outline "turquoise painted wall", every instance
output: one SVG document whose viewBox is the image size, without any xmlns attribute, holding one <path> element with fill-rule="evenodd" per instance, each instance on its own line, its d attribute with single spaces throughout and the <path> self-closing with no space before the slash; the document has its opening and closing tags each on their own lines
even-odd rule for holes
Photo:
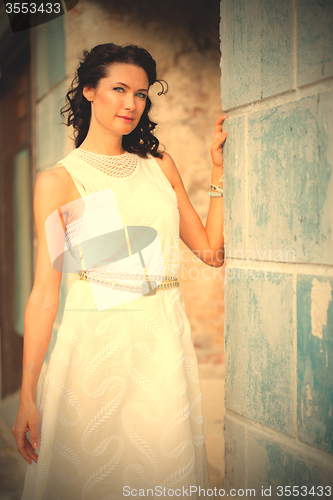
<svg viewBox="0 0 333 500">
<path fill-rule="evenodd" d="M 304 498 L 329 497 L 329 489 L 321 491 L 320 487 L 333 486 L 333 139 L 333 2 L 329 0 L 221 0 L 221 97 L 223 109 L 228 115 L 226 126 L 228 137 L 224 150 L 225 164 L 225 248 L 227 260 L 225 275 L 226 414 L 225 425 L 226 459 L 225 489 L 255 488 L 258 496 L 262 497 L 262 488 L 271 488 L 271 498 L 288 498 L 288 491 L 277 486 L 304 486 Z"/>
</svg>

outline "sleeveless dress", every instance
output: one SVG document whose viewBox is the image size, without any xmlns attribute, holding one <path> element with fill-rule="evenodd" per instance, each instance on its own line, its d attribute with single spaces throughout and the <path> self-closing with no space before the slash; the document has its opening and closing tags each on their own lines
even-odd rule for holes
<svg viewBox="0 0 333 500">
<path fill-rule="evenodd" d="M 92 283 L 77 279 L 68 292 L 62 321 L 43 381 L 40 406 L 40 442 L 37 465 L 34 461 L 27 469 L 22 500 L 112 500 L 128 498 L 168 498 L 172 496 L 195 499 L 208 498 L 207 491 L 210 487 L 203 429 L 202 397 L 197 360 L 191 336 L 190 326 L 179 288 L 175 287 L 157 291 L 153 296 L 118 290 L 117 297 L 123 297 L 121 301 L 103 304 L 103 297 L 111 288 L 96 285 L 99 294 L 94 293 Z M 106 195 L 116 203 L 115 212 L 96 212 L 96 222 L 111 219 L 115 213 L 116 225 L 152 227 L 158 235 L 155 253 L 160 249 L 164 268 L 160 274 L 177 278 L 179 266 L 179 214 L 176 194 L 153 156 L 144 159 L 135 156 L 137 166 L 124 177 L 109 175 L 89 162 L 89 155 L 76 149 L 54 167 L 64 166 L 72 178 L 83 200 L 93 199 L 92 195 Z M 66 226 L 67 242 L 69 249 L 79 232 L 79 219 Z M 109 265 L 118 271 L 121 260 Z"/>
</svg>

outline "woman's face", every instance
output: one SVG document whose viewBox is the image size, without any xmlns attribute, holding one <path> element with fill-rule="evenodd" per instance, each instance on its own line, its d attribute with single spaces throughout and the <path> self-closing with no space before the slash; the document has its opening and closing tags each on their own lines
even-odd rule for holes
<svg viewBox="0 0 333 500">
<path fill-rule="evenodd" d="M 94 129 L 99 133 L 103 133 L 121 136 L 131 133 L 137 126 L 145 108 L 149 84 L 146 72 L 140 67 L 134 65 L 123 63 L 113 63 L 109 68 L 107 76 L 100 80 L 97 88 L 85 87 L 83 93 L 86 98 L 91 102 L 91 116 L 90 129 Z"/>
</svg>

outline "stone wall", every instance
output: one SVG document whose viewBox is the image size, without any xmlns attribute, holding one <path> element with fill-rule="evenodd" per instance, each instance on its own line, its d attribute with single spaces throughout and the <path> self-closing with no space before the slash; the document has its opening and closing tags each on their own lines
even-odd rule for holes
<svg viewBox="0 0 333 500">
<path fill-rule="evenodd" d="M 255 488 L 258 496 L 262 496 L 262 486 L 272 498 L 286 498 L 289 491 L 277 487 L 308 487 L 306 498 L 322 493 L 320 487 L 333 485 L 333 421 L 332 417 L 333 371 L 333 303 L 332 299 L 333 277 L 333 181 L 332 177 L 333 155 L 333 5 L 331 1 L 307 0 L 292 1 L 254 0 L 221 0 L 222 104 L 229 117 L 227 122 L 228 142 L 225 147 L 225 230 L 227 261 L 225 280 L 226 404 L 225 432 L 226 446 L 226 490 Z"/>
</svg>

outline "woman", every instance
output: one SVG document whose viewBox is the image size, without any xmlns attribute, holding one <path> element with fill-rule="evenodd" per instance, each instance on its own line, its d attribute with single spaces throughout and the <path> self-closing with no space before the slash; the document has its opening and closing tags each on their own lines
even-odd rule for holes
<svg viewBox="0 0 333 500">
<path fill-rule="evenodd" d="M 146 494 L 155 498 L 165 495 L 188 496 L 190 486 L 192 498 L 199 498 L 198 488 L 210 488 L 203 432 L 203 420 L 198 367 L 184 305 L 178 286 L 179 236 L 198 257 L 210 266 L 222 266 L 223 257 L 222 145 L 226 137 L 222 124 L 226 116 L 217 119 L 211 153 L 213 162 L 210 204 L 206 229 L 189 201 L 176 166 L 169 155 L 159 150 L 159 142 L 152 132 L 156 124 L 149 119 L 150 106 L 149 89 L 156 81 L 156 64 L 148 52 L 135 46 L 122 47 L 104 43 L 85 53 L 67 97 L 68 126 L 73 124 L 76 133 L 75 150 L 52 169 L 41 174 L 36 181 L 34 208 L 38 242 L 35 283 L 26 308 L 22 384 L 19 410 L 13 429 L 19 451 L 29 464 L 22 499 L 113 499 Z M 35 390 L 50 338 L 58 307 L 61 273 L 74 270 L 64 264 L 75 258 L 80 279 L 74 283 L 67 297 L 63 319 L 44 379 L 39 411 L 35 404 Z M 133 231 L 139 229 L 146 237 L 137 239 Z M 116 240 L 118 252 L 109 251 Z M 94 264 L 86 265 L 92 255 L 95 259 Z"/>
</svg>

